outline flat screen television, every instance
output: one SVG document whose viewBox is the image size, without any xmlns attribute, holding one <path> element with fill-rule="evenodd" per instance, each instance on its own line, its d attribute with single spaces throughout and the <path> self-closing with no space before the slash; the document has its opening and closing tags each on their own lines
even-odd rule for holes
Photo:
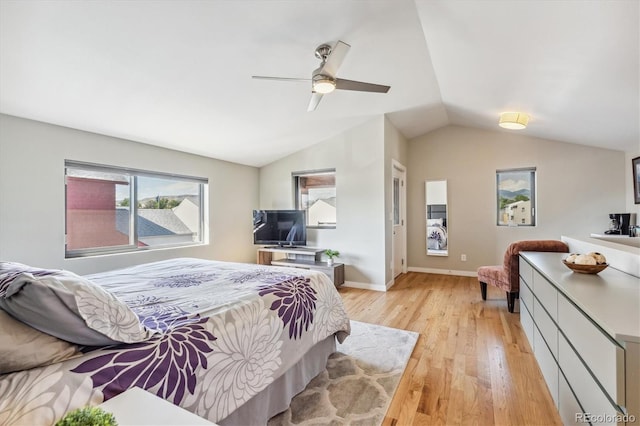
<svg viewBox="0 0 640 426">
<path fill-rule="evenodd" d="M 303 210 L 253 210 L 253 228 L 254 244 L 285 246 L 306 246 L 306 212 Z"/>
</svg>

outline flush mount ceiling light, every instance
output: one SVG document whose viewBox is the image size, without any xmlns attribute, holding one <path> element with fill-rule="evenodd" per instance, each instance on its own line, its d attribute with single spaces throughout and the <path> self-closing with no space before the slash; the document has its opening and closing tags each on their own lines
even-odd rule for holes
<svg viewBox="0 0 640 426">
<path fill-rule="evenodd" d="M 313 89 L 316 93 L 325 94 L 330 93 L 335 90 L 336 86 L 335 80 L 328 76 L 318 74 L 313 77 Z"/>
<path fill-rule="evenodd" d="M 523 113 L 517 112 L 505 112 L 500 115 L 499 124 L 500 127 L 508 129 L 517 130 L 526 128 L 529 120 L 529 115 Z"/>
</svg>

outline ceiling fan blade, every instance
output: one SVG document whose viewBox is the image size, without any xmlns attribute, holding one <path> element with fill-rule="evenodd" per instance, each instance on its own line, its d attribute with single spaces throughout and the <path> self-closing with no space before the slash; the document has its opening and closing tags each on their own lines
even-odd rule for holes
<svg viewBox="0 0 640 426">
<path fill-rule="evenodd" d="M 273 80 L 278 81 L 290 81 L 297 82 L 297 81 L 308 82 L 312 80 L 308 78 L 289 78 L 281 77 L 261 76 L 252 76 L 253 79 Z"/>
<path fill-rule="evenodd" d="M 312 94 L 308 107 L 307 111 L 311 112 L 315 110 L 323 96 L 322 94 L 316 92 L 312 92 Z"/>
<path fill-rule="evenodd" d="M 344 59 L 350 48 L 350 45 L 345 43 L 339 40 L 331 50 L 331 52 L 322 68 L 321 74 L 328 75 L 335 78 L 338 69 L 342 63 Z"/>
<path fill-rule="evenodd" d="M 336 79 L 336 89 L 345 90 L 362 91 L 367 92 L 388 93 L 390 86 L 376 84 L 350 80 L 342 79 Z"/>
</svg>

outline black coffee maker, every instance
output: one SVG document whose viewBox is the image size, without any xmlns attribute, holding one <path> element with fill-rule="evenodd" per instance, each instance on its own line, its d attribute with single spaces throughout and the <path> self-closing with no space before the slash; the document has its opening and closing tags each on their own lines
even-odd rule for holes
<svg viewBox="0 0 640 426">
<path fill-rule="evenodd" d="M 609 215 L 610 222 L 609 223 L 609 229 L 605 231 L 605 234 L 622 235 L 629 235 L 631 222 L 631 218 L 632 214 L 628 213 L 614 213 Z"/>
</svg>

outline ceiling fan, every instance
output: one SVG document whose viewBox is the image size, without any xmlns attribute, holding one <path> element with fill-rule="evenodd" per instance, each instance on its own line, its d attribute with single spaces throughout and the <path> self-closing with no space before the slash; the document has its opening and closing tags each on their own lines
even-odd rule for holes
<svg viewBox="0 0 640 426">
<path fill-rule="evenodd" d="M 317 107 L 323 95 L 333 92 L 335 89 L 370 92 L 385 93 L 389 92 L 390 86 L 369 83 L 338 78 L 336 76 L 337 71 L 344 59 L 351 46 L 339 40 L 333 47 L 327 44 L 323 44 L 317 47 L 315 51 L 315 56 L 322 61 L 319 68 L 313 71 L 311 79 L 261 76 L 251 76 L 255 79 L 260 79 L 286 81 L 310 81 L 312 84 L 312 95 L 308 107 L 308 111 L 314 111 Z"/>
</svg>

